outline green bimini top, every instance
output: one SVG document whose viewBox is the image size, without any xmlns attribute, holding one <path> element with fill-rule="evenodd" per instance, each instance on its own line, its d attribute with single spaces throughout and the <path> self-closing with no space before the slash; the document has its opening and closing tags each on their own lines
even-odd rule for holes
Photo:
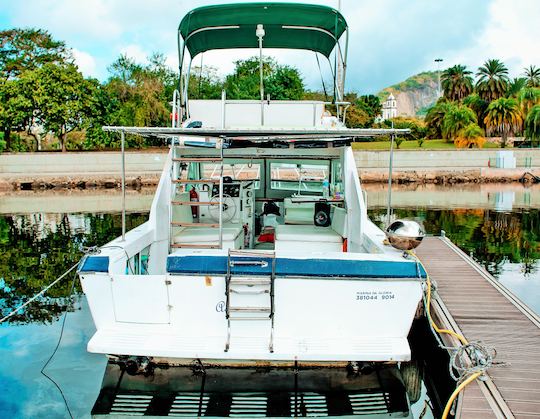
<svg viewBox="0 0 540 419">
<path fill-rule="evenodd" d="M 179 26 L 179 31 L 192 57 L 202 52 L 215 49 L 258 48 L 258 39 L 255 33 L 257 24 L 263 24 L 265 32 L 263 40 L 263 48 L 270 48 L 302 49 L 316 51 L 328 57 L 343 33 L 347 28 L 347 24 L 340 12 L 330 7 L 318 5 L 304 4 L 266 2 L 268 3 L 247 3 L 207 6 L 194 9 L 183 18 Z"/>
</svg>

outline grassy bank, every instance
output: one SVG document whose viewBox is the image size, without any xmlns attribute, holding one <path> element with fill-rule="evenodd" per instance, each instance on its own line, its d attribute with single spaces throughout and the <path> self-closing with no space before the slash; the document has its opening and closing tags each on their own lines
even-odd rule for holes
<svg viewBox="0 0 540 419">
<path fill-rule="evenodd" d="M 418 143 L 418 142 L 414 140 L 401 142 L 399 149 L 404 150 L 450 150 L 457 149 L 453 143 L 449 143 L 441 139 L 436 140 L 428 140 L 423 143 L 421 148 Z M 390 141 L 374 141 L 372 142 L 357 142 L 352 144 L 352 148 L 356 150 L 390 150 Z M 499 148 L 499 146 L 495 144 L 486 142 L 483 148 Z"/>
</svg>

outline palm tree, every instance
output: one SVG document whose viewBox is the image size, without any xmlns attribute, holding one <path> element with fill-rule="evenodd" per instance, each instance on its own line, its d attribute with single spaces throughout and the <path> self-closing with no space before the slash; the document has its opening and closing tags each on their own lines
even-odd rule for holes
<svg viewBox="0 0 540 419">
<path fill-rule="evenodd" d="M 483 124 L 484 116 L 489 103 L 483 99 L 482 99 L 478 94 L 474 93 L 464 98 L 463 103 L 465 105 L 472 109 L 476 114 L 478 121 L 480 127 L 485 128 Z"/>
<path fill-rule="evenodd" d="M 455 139 L 459 134 L 461 130 L 462 130 L 472 123 L 476 123 L 477 119 L 473 110 L 464 105 L 452 105 L 445 114 L 443 121 L 442 131 L 445 138 Z"/>
<path fill-rule="evenodd" d="M 502 138 L 501 146 L 505 148 L 509 133 L 514 133 L 520 130 L 523 122 L 521 111 L 517 100 L 513 98 L 500 98 L 490 103 L 484 121 L 486 125 L 488 134 L 499 133 Z"/>
<path fill-rule="evenodd" d="M 535 65 L 530 65 L 529 67 L 524 69 L 524 74 L 527 81 L 527 86 L 530 87 L 540 87 L 540 68 L 533 66 Z"/>
<path fill-rule="evenodd" d="M 540 142 L 540 105 L 536 105 L 532 107 L 527 115 L 525 122 L 525 136 L 533 142 Z"/>
<path fill-rule="evenodd" d="M 449 68 L 444 71 L 441 76 L 443 93 L 446 98 L 452 101 L 460 101 L 473 92 L 473 80 L 471 76 L 472 72 L 467 70 L 465 65 L 456 65 Z"/>
<path fill-rule="evenodd" d="M 448 102 L 442 97 L 434 106 L 429 109 L 426 115 L 425 119 L 426 127 L 428 130 L 428 137 L 434 139 L 439 138 L 443 138 L 442 128 L 444 117 L 446 113 L 453 105 L 449 102 Z"/>
<path fill-rule="evenodd" d="M 477 123 L 471 123 L 459 132 L 455 140 L 454 139 L 454 144 L 459 148 L 471 148 L 473 147 L 482 148 L 485 141 L 484 132 Z"/>
<path fill-rule="evenodd" d="M 526 87 L 519 94 L 518 99 L 520 103 L 523 114 L 523 117 L 526 117 L 532 107 L 540 103 L 540 88 L 536 88 Z"/>
<path fill-rule="evenodd" d="M 495 100 L 503 96 L 506 92 L 509 80 L 507 67 L 502 62 L 497 59 L 492 59 L 485 62 L 483 66 L 479 67 L 478 71 L 476 74 L 478 78 L 476 85 L 476 90 L 480 97 L 488 101 Z"/>
<path fill-rule="evenodd" d="M 525 88 L 527 81 L 525 78 L 521 77 L 516 77 L 518 78 L 514 78 L 508 83 L 507 90 L 505 96 L 508 97 L 517 97 L 523 88 Z"/>
</svg>

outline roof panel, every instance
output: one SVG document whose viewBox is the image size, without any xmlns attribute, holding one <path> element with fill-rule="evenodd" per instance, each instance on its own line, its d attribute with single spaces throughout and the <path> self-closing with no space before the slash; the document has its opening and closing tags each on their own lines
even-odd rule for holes
<svg viewBox="0 0 540 419">
<path fill-rule="evenodd" d="M 332 51 L 336 42 L 347 28 L 346 21 L 338 11 L 330 7 L 317 5 L 267 2 L 269 3 L 260 3 L 229 4 L 203 7 L 192 10 L 182 20 L 179 27 L 179 31 L 192 57 L 206 50 L 236 48 L 258 48 L 258 40 L 255 34 L 257 24 L 263 24 L 266 33 L 262 43 L 265 48 L 305 49 L 319 52 L 328 57 Z"/>
</svg>

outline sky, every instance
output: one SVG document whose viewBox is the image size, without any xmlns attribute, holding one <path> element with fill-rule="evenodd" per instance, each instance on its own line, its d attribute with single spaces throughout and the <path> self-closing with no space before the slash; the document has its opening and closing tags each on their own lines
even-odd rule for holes
<svg viewBox="0 0 540 419">
<path fill-rule="evenodd" d="M 442 68 L 464 63 L 473 71 L 487 59 L 500 58 L 506 63 L 512 77 L 520 76 L 525 66 L 533 65 L 540 66 L 540 24 L 540 0 L 341 0 L 341 10 L 349 24 L 350 32 L 346 90 L 362 94 L 375 93 L 385 87 L 397 83 L 418 72 L 437 69 L 434 58 L 443 58 Z M 31 27 L 47 29 L 56 39 L 65 41 L 72 50 L 77 64 L 84 75 L 106 80 L 109 75 L 107 68 L 120 54 L 126 54 L 142 64 L 152 52 L 163 52 L 171 68 L 177 68 L 176 33 L 179 22 L 188 11 L 201 5 L 216 4 L 221 1 L 191 0 L 0 0 L 0 30 L 15 27 Z M 313 53 L 270 50 L 280 63 L 298 66 L 307 86 L 312 89 L 321 90 L 321 76 Z M 221 76 L 233 70 L 233 60 L 254 55 L 256 51 L 216 51 L 203 54 L 203 64 L 217 67 Z M 339 0 L 302 0 L 337 7 Z M 328 81 L 330 77 L 327 64 L 322 61 L 323 77 Z M 200 64 L 201 56 L 197 56 L 193 65 Z"/>
</svg>

